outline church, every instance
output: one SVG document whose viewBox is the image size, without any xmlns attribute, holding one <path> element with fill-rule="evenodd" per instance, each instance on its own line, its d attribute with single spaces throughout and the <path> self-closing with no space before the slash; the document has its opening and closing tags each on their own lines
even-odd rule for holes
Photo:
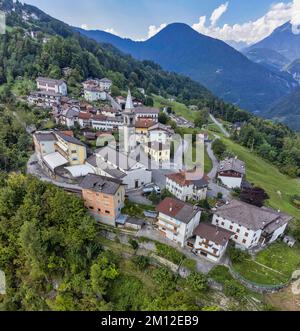
<svg viewBox="0 0 300 331">
<path fill-rule="evenodd" d="M 134 111 L 134 107 L 130 90 L 128 92 L 125 110 L 123 113 L 123 125 L 120 129 L 120 141 L 118 145 L 110 144 L 102 148 L 96 150 L 94 155 L 89 158 L 86 163 L 91 166 L 96 174 L 121 180 L 126 186 L 126 190 L 128 191 L 141 188 L 145 185 L 152 183 L 152 172 L 149 170 L 147 165 L 143 162 L 138 161 L 138 158 L 133 157 L 137 145 L 135 131 L 135 121 L 136 117 Z"/>
</svg>

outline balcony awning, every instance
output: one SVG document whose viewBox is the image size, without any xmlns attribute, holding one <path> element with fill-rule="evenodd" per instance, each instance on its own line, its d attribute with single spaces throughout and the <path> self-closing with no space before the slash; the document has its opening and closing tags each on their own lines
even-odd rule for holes
<svg viewBox="0 0 300 331">
<path fill-rule="evenodd" d="M 56 152 L 47 155 L 43 157 L 43 160 L 50 169 L 54 172 L 56 168 L 68 164 L 68 160 L 61 155 L 60 153 Z"/>
</svg>

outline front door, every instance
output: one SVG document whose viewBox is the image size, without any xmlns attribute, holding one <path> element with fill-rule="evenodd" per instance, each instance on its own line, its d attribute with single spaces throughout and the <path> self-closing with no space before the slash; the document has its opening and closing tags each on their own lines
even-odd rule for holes
<svg viewBox="0 0 300 331">
<path fill-rule="evenodd" d="M 136 180 L 135 183 L 135 188 L 138 189 L 139 187 L 139 180 Z"/>
</svg>

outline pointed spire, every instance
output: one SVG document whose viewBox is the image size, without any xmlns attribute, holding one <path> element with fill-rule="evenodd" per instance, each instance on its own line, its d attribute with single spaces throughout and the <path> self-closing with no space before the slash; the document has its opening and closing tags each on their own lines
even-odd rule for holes
<svg viewBox="0 0 300 331">
<path fill-rule="evenodd" d="M 133 103 L 130 89 L 129 88 L 128 93 L 126 103 L 125 109 L 128 110 L 133 110 L 134 108 L 134 107 Z"/>
</svg>

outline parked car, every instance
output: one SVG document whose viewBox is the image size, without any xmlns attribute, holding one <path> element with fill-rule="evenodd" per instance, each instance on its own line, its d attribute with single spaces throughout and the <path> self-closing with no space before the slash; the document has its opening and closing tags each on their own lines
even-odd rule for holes
<svg viewBox="0 0 300 331">
<path fill-rule="evenodd" d="M 143 191 L 143 195 L 151 195 L 149 194 L 154 193 L 158 195 L 159 194 L 161 194 L 161 190 L 159 186 L 155 185 L 149 185 L 145 187 L 144 187 Z"/>
</svg>

